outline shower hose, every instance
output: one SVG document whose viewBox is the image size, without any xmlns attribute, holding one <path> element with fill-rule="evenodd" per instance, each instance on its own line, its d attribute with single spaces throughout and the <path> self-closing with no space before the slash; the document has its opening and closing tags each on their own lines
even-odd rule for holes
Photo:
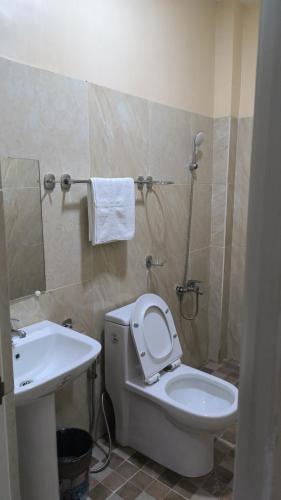
<svg viewBox="0 0 281 500">
<path fill-rule="evenodd" d="M 105 404 L 106 392 L 104 391 L 101 396 L 101 403 L 95 426 L 95 404 L 94 400 L 95 390 L 96 368 L 96 360 L 88 371 L 88 397 L 89 419 L 89 433 L 95 436 L 96 427 L 99 421 L 100 415 L 102 413 L 106 429 L 106 433 L 108 438 L 108 451 L 106 452 L 100 444 L 94 439 L 94 445 L 96 446 L 104 453 L 105 459 L 101 466 L 91 468 L 89 473 L 97 473 L 103 471 L 109 464 L 111 459 L 112 447 L 112 441 L 110 429 L 106 412 Z"/>
</svg>

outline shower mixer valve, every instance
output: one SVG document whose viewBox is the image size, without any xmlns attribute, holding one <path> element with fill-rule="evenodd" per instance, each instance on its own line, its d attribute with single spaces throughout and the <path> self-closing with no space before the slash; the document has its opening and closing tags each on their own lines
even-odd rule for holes
<svg viewBox="0 0 281 500">
<path fill-rule="evenodd" d="M 203 295 L 203 293 L 200 289 L 200 283 L 202 283 L 203 282 L 199 280 L 195 280 L 191 279 L 192 280 L 188 280 L 186 285 L 184 286 L 180 286 L 179 284 L 176 288 L 176 293 L 181 296 L 185 294 L 190 292 L 194 293 L 198 295 Z"/>
</svg>

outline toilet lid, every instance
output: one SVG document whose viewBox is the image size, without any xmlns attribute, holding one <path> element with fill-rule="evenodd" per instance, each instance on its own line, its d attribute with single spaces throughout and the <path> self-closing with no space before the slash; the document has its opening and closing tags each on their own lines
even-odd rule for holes
<svg viewBox="0 0 281 500">
<path fill-rule="evenodd" d="M 182 352 L 172 315 L 169 308 L 163 299 L 154 294 L 144 294 L 136 300 L 130 321 L 132 336 L 140 363 L 146 380 L 147 380 L 177 360 L 181 358 Z"/>
</svg>

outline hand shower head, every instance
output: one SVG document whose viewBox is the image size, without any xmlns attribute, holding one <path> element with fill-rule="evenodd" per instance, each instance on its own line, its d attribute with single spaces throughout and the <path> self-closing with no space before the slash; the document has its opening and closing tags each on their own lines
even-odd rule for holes
<svg viewBox="0 0 281 500">
<path fill-rule="evenodd" d="M 198 156 L 197 158 L 198 153 L 198 149 L 202 144 L 204 140 L 204 134 L 202 131 L 198 131 L 194 136 L 193 143 L 193 148 L 192 159 L 189 165 L 190 170 L 192 171 L 197 169 L 198 167 Z"/>
<path fill-rule="evenodd" d="M 195 148 L 198 148 L 204 141 L 204 133 L 201 131 L 200 131 L 196 133 L 194 137 L 194 144 Z"/>
</svg>

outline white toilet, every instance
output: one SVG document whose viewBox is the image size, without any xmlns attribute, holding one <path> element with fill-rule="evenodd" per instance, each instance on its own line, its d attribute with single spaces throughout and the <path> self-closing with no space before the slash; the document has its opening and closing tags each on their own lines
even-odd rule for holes
<svg viewBox="0 0 281 500">
<path fill-rule="evenodd" d="M 106 387 L 114 406 L 116 429 L 116 439 L 122 446 L 130 446 L 164 466 L 184 476 L 201 476 L 212 470 L 214 459 L 214 438 L 235 421 L 238 401 L 238 391 L 236 387 L 225 381 L 180 363 L 182 352 L 172 315 L 166 303 L 156 294 L 144 294 L 134 303 L 107 313 L 105 319 L 105 373 Z"/>
</svg>

